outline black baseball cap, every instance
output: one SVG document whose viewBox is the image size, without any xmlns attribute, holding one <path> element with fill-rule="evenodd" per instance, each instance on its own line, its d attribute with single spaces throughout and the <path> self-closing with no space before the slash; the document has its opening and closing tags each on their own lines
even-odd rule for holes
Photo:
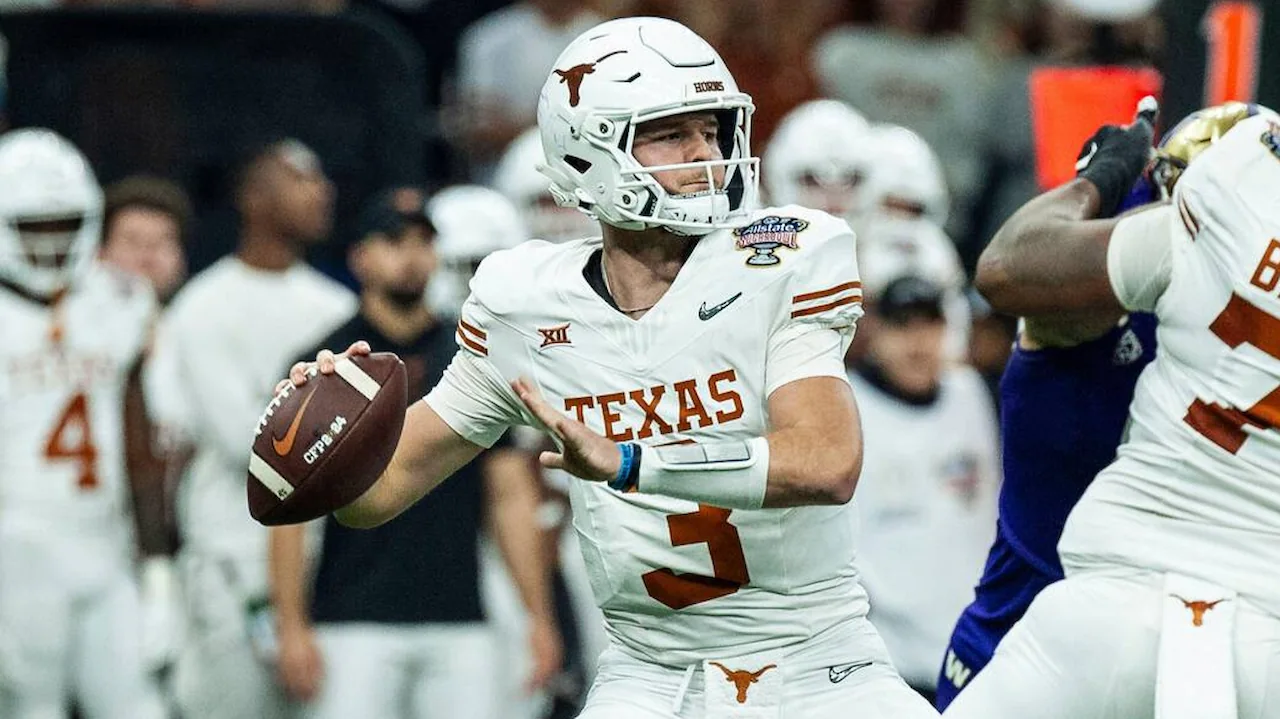
<svg viewBox="0 0 1280 719">
<path fill-rule="evenodd" d="M 928 280 L 915 276 L 908 275 L 897 278 L 888 283 L 879 294 L 873 306 L 877 315 L 890 322 L 905 322 L 913 318 L 943 319 L 943 291 L 940 286 Z"/>
<path fill-rule="evenodd" d="M 403 186 L 385 189 L 376 194 L 366 202 L 358 217 L 357 226 L 358 239 L 362 240 L 373 234 L 382 234 L 392 238 L 397 237 L 412 225 L 418 225 L 425 228 L 429 236 L 433 237 L 437 234 L 436 229 L 425 211 L 425 193 L 417 187 Z"/>
</svg>

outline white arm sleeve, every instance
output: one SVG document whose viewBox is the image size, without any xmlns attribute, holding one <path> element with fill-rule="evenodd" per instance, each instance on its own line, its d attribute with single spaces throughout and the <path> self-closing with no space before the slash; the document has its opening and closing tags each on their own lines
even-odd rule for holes
<svg viewBox="0 0 1280 719">
<path fill-rule="evenodd" d="M 426 395 L 425 400 L 449 426 L 469 441 L 487 448 L 492 446 L 510 426 L 531 423 L 524 416 L 523 406 L 505 381 L 488 362 L 466 351 L 458 351 L 436 386 Z"/>
<path fill-rule="evenodd" d="M 1139 212 L 1121 219 L 1112 232 L 1107 252 L 1107 269 L 1112 289 L 1122 306 L 1131 311 L 1154 311 L 1157 302 L 1168 286 L 1172 267 L 1172 240 L 1174 231 L 1181 231 L 1172 206 L 1166 205 L 1150 210 Z"/>
</svg>

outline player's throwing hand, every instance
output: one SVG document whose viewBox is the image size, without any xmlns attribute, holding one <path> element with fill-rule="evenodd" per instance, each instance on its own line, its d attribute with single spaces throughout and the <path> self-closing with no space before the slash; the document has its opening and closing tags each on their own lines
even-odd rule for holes
<svg viewBox="0 0 1280 719">
<path fill-rule="evenodd" d="M 621 464 L 621 453 L 616 443 L 594 432 L 585 425 L 562 414 L 546 402 L 535 387 L 528 380 L 521 378 L 511 383 L 512 388 L 530 411 L 555 437 L 563 448 L 561 453 L 542 452 L 539 459 L 544 467 L 564 470 L 580 478 L 592 481 L 607 481 L 616 477 Z"/>
</svg>

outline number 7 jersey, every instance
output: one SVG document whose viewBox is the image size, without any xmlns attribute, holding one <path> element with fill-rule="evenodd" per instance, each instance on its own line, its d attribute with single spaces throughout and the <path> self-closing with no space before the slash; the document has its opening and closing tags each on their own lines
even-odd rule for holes
<svg viewBox="0 0 1280 719">
<path fill-rule="evenodd" d="M 1156 303 L 1158 354 L 1139 379 L 1130 413 L 1130 425 L 1116 461 L 1099 475 L 1069 519 L 1059 549 L 1067 572 L 1102 560 L 1203 577 L 1242 592 L 1280 616 L 1280 589 L 1274 574 L 1280 563 L 1280 128 L 1261 116 L 1240 123 L 1189 167 L 1176 186 L 1172 206 L 1151 210 L 1166 215 L 1157 227 L 1171 237 L 1171 270 L 1168 286 Z"/>
<path fill-rule="evenodd" d="M 477 272 L 458 327 L 459 354 L 428 402 L 460 435 L 487 447 L 508 425 L 535 423 L 508 386 L 516 377 L 530 378 L 550 404 L 610 439 L 651 445 L 745 439 L 769 433 L 767 399 L 773 390 L 796 379 L 822 376 L 846 381 L 842 358 L 862 310 L 854 238 L 846 223 L 821 213 L 792 206 L 755 211 L 746 226 L 701 237 L 663 299 L 638 321 L 627 318 L 592 288 L 587 267 L 600 259 L 599 239 L 554 245 L 535 241 L 488 257 Z M 868 610 L 855 570 L 851 505 L 732 511 L 664 496 L 615 492 L 602 483 L 574 480 L 570 486 L 574 520 L 595 596 L 614 641 L 654 662 L 672 666 L 789 646 Z"/>
</svg>

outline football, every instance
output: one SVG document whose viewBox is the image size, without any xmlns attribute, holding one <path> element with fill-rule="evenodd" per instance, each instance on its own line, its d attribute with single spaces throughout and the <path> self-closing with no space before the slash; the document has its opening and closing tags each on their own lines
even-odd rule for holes
<svg viewBox="0 0 1280 719">
<path fill-rule="evenodd" d="M 270 401 L 258 423 L 249 462 L 247 481 L 247 498 L 251 517 L 268 526 L 300 523 L 326 515 L 356 500 L 376 481 L 389 462 L 398 443 L 407 406 L 406 372 L 402 361 L 392 353 L 377 353 L 338 360 L 334 374 L 312 374 L 303 387 L 287 386 Z"/>
</svg>

